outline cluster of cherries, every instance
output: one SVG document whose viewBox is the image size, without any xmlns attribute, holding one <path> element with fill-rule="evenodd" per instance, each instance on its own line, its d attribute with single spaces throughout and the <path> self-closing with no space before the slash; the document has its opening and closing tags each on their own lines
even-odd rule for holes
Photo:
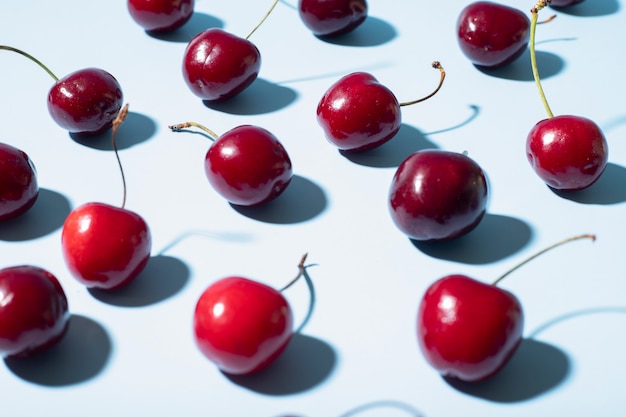
<svg viewBox="0 0 626 417">
<path fill-rule="evenodd" d="M 605 170 L 608 153 L 605 137 L 593 121 L 577 116 L 553 116 L 540 86 L 534 55 L 534 37 L 538 11 L 549 4 L 541 0 L 532 10 L 532 19 L 512 7 L 484 1 L 472 3 L 462 10 L 456 25 L 460 49 L 476 66 L 495 67 L 510 64 L 530 46 L 534 75 L 549 117 L 532 128 L 527 139 L 527 157 L 535 172 L 553 189 L 579 190 L 591 186 Z M 445 376 L 470 381 L 485 379 L 503 367 L 521 342 L 523 323 L 522 305 L 513 294 L 497 287 L 461 275 L 443 277 L 428 288 L 421 301 L 417 321 L 418 342 L 428 362 Z M 293 315 L 282 290 L 276 290 L 249 278 L 234 276 L 215 281 L 199 298 L 194 315 L 194 332 L 199 349 L 225 373 L 250 374 L 266 367 L 284 351 L 293 333 Z M 485 215 L 489 194 L 487 178 L 480 166 L 465 154 L 439 150 L 422 150 L 409 155 L 398 167 L 390 185 L 388 203 L 391 217 L 401 232 L 416 241 L 438 241 L 458 238 L 475 229 Z M 62 252 L 70 273 L 88 288 L 114 290 L 129 284 L 142 270 L 150 259 L 151 239 L 149 227 L 141 217 L 124 206 L 118 207 L 92 201 L 71 211 L 62 228 Z M 271 132 L 253 125 L 241 125 L 219 135 L 196 122 L 170 126 L 173 131 L 199 127 L 214 139 L 205 157 L 205 173 L 212 187 L 232 205 L 254 206 L 267 203 L 281 195 L 291 182 L 293 167 L 286 149 Z M 369 73 L 359 72 L 346 75 L 329 87 L 317 106 L 317 119 L 328 142 L 343 152 L 366 152 L 392 140 L 401 127 L 401 107 L 430 99 L 442 86 L 446 74 L 439 62 L 432 65 L 441 72 L 437 88 L 425 98 L 402 103 Z M 63 337 L 69 323 L 68 301 L 58 280 L 51 273 L 31 265 L 0 269 L 0 354 L 24 358 L 53 345 Z M 192 93 L 206 101 L 227 101 L 251 85 L 258 76 L 261 62 L 260 52 L 248 38 L 243 38 L 213 27 L 200 33 L 186 45 L 181 72 Z M 47 71 L 55 81 L 48 94 L 49 115 L 63 128 L 76 135 L 87 136 L 111 131 L 112 141 L 126 114 L 121 87 L 111 73 L 95 68 L 82 69 L 60 79 L 31 55 L 9 46 L 0 47 L 28 57 Z M 0 143 L 0 221 L 18 216 L 32 207 L 38 196 L 37 176 L 33 163 L 22 150 Z M 303 23 L 319 38 L 340 36 L 356 29 L 367 17 L 366 0 L 300 0 L 298 10 Z M 185 24 L 194 12 L 194 0 L 128 0 L 128 10 L 133 19 L 148 32 L 173 31 Z M 305 273 L 304 256 L 296 280 Z M 565 241 L 594 237 L 586 234 Z"/>
</svg>

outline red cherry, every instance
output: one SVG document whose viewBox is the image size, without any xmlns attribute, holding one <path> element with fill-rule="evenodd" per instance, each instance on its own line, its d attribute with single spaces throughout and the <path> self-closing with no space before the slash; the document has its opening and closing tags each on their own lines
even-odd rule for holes
<svg viewBox="0 0 626 417">
<path fill-rule="evenodd" d="M 50 90 L 48 96 L 48 111 L 58 125 L 72 133 L 83 134 L 99 134 L 104 132 L 112 126 L 112 122 L 120 110 L 123 102 L 123 94 L 119 82 L 109 73 L 99 68 L 86 68 L 72 73 L 57 81 Z"/>
<path fill-rule="evenodd" d="M 75 278 L 89 288 L 114 289 L 128 284 L 141 272 L 149 260 L 151 248 L 151 234 L 145 221 L 137 214 L 131 211 L 101 203 L 87 203 L 73 210 L 67 217 L 62 230 L 62 244 L 63 256 L 70 271 Z"/>
<path fill-rule="evenodd" d="M 433 96 L 440 89 L 445 77 L 445 73 L 439 62 L 433 62 L 433 67 L 440 70 L 441 76 L 439 84 L 436 90 L 427 96 L 418 100 L 400 103 L 391 91 L 370 74 L 362 72 L 357 72 L 344 76 L 332 85 L 324 94 L 317 106 L 317 119 L 328 141 L 341 150 L 350 151 L 363 151 L 372 149 L 386 143 L 398 133 L 401 125 L 401 107 L 423 101 Z"/>
<path fill-rule="evenodd" d="M 604 171 L 608 160 L 608 145 L 604 135 L 596 123 L 584 117 L 563 115 L 542 120 L 533 127 L 528 136 L 526 146 L 527 157 L 533 169 L 546 184 L 555 189 L 562 190 L 578 190 L 586 188 L 595 183 Z"/>
<path fill-rule="evenodd" d="M 195 340 L 200 351 L 222 371 L 231 374 L 248 374 L 260 371 L 274 361 L 284 350 L 292 337 L 293 321 L 292 310 L 281 292 L 264 284 L 243 277 L 231 276 L 220 280 L 212 284 L 203 292 L 196 305 L 193 321 Z"/>
<path fill-rule="evenodd" d="M 463 275 L 451 275 L 438 280 L 429 287 L 421 300 L 418 315 L 417 328 L 419 345 L 428 363 L 445 377 L 452 377 L 467 381 L 481 380 L 493 375 L 505 365 L 516 350 L 522 338 L 523 322 L 523 314 L 520 302 L 512 293 L 492 285 L 483 283 Z"/>
<path fill-rule="evenodd" d="M 64 335 L 68 327 L 70 315 L 68 311 L 68 302 L 64 291 L 56 277 L 46 270 L 37 267 L 25 265 L 5 268 L 0 270 L 0 354 L 7 357 L 28 357 L 47 349 L 57 343 Z"/>
<path fill-rule="evenodd" d="M 466 155 L 442 150 L 429 149 L 416 152 L 402 162 L 393 177 L 389 193 L 389 206 L 391 217 L 398 229 L 411 238 L 420 241 L 453 239 L 468 233 L 478 225 L 485 214 L 488 201 L 488 185 L 484 172 L 478 164 Z"/>
<path fill-rule="evenodd" d="M 515 266 L 491 284 L 487 284 L 463 275 L 450 275 L 436 281 L 427 288 L 420 302 L 417 317 L 417 335 L 420 348 L 427 362 L 443 376 L 470 382 L 483 380 L 492 376 L 504 367 L 514 354 L 522 339 L 524 317 L 521 303 L 513 293 L 495 286 L 507 275 L 544 253 L 565 243 L 585 238 L 595 240 L 595 236 L 586 234 L 576 236 L 563 240 L 544 249 Z"/>
<path fill-rule="evenodd" d="M 300 18 L 307 28 L 309 28 L 316 36 L 336 36 L 348 33 L 363 23 L 367 17 L 368 8 L 365 0 L 299 0 L 298 9 Z"/>
<path fill-rule="evenodd" d="M 493 68 L 505 65 L 518 58 L 526 50 L 529 40 L 529 31 L 530 21 L 526 14 L 521 11 L 506 5 L 485 1 L 479 1 L 470 4 L 463 9 L 457 21 L 457 39 L 462 52 L 474 65 Z"/>
<path fill-rule="evenodd" d="M 24 213 L 34 205 L 39 193 L 36 170 L 29 156 L 24 152 L 8 144 L 0 143 L 0 220 L 3 220 L 16 217 Z"/>
<path fill-rule="evenodd" d="M 584 117 L 567 115 L 555 117 L 552 112 L 542 89 L 536 61 L 535 42 L 535 34 L 539 10 L 548 5 L 547 0 L 542 0 L 531 11 L 531 40 L 530 45 L 531 65 L 536 84 L 542 101 L 549 118 L 542 120 L 533 127 L 527 136 L 526 149 L 527 157 L 533 169 L 546 184 L 555 189 L 564 190 L 580 190 L 586 188 L 595 183 L 605 170 L 608 160 L 608 144 L 602 131 L 596 123 Z"/>
<path fill-rule="evenodd" d="M 238 126 L 219 136 L 209 129 L 195 122 L 189 122 L 168 126 L 174 131 L 180 131 L 185 128 L 196 127 L 206 132 L 215 140 L 205 156 L 205 173 L 209 182 L 217 192 L 233 205 L 252 206 L 268 202 L 278 197 L 290 184 L 293 174 L 292 164 L 289 155 L 278 139 L 270 132 L 260 127 L 248 125 Z"/>
<path fill-rule="evenodd" d="M 261 58 L 258 48 L 250 41 L 217 28 L 211 28 L 200 33 L 191 40 L 184 53 L 183 64 L 183 78 L 192 92 L 203 100 L 212 101 L 219 101 L 228 99 L 240 93 L 255 81 L 260 70 Z"/>
<path fill-rule="evenodd" d="M 147 31 L 152 32 L 166 32 L 175 30 L 185 24 L 192 16 L 194 9 L 194 0 L 127 0 L 127 6 L 129 13 L 134 21 Z"/>
</svg>

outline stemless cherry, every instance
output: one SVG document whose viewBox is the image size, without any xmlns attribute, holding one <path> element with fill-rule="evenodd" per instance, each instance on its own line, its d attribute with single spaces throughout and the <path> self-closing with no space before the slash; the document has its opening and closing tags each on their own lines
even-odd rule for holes
<svg viewBox="0 0 626 417">
<path fill-rule="evenodd" d="M 27 265 L 21 265 L 0 269 L 0 355 L 7 357 L 29 357 L 50 348 L 62 339 L 68 327 L 70 317 L 67 297 L 61 285 L 56 277 L 48 271 L 38 267 Z"/>
<path fill-rule="evenodd" d="M 298 5 L 299 16 L 306 27 L 311 30 L 314 35 L 321 36 L 331 37 L 342 35 L 350 32 L 359 26 L 366 20 L 368 11 L 367 1 L 363 0 L 299 0 Z"/>
<path fill-rule="evenodd" d="M 130 283 L 146 266 L 150 257 L 152 240 L 148 225 L 140 215 L 125 208 L 126 196 L 126 183 L 115 140 L 116 132 L 126 116 L 129 105 L 125 105 L 113 122 L 112 141 L 122 175 L 124 194 L 121 208 L 102 203 L 86 203 L 72 210 L 64 222 L 61 239 L 63 257 L 70 272 L 76 279 L 87 287 L 108 290 L 120 288 Z"/>
<path fill-rule="evenodd" d="M 535 172 L 549 187 L 559 190 L 579 190 L 587 188 L 596 182 L 605 170 L 608 160 L 608 144 L 602 131 L 596 123 L 585 117 L 569 115 L 554 116 L 542 88 L 537 67 L 535 47 L 535 34 L 539 10 L 543 8 L 548 4 L 547 0 L 540 0 L 531 11 L 531 64 L 537 88 L 549 118 L 540 121 L 532 128 L 527 137 L 526 146 L 526 153 L 528 161 Z"/>
<path fill-rule="evenodd" d="M 261 127 L 249 125 L 242 125 L 234 128 L 219 136 L 209 129 L 202 125 L 194 122 L 189 122 L 169 126 L 174 132 L 190 127 L 196 127 L 208 133 L 214 141 L 207 152 L 205 158 L 205 173 L 209 182 L 216 191 L 232 204 L 244 206 L 251 206 L 263 204 L 275 199 L 285 191 L 291 181 L 293 173 L 292 163 L 287 152 L 275 135 Z"/>
<path fill-rule="evenodd" d="M 420 241 L 448 240 L 467 234 L 477 226 L 485 215 L 488 198 L 488 184 L 483 170 L 474 160 L 463 154 L 434 149 L 416 151 L 404 160 L 396 170 L 390 187 L 388 203 L 392 220 L 399 230 L 412 239 Z"/>
<path fill-rule="evenodd" d="M 0 220 L 4 220 L 16 217 L 22 214 L 32 207 L 36 201 L 39 194 L 39 190 L 36 170 L 33 163 L 27 154 L 23 151 L 5 143 L 0 143 Z"/>
<path fill-rule="evenodd" d="M 183 57 L 182 73 L 185 82 L 193 94 L 208 102 L 220 102 L 234 97 L 250 86 L 257 78 L 260 70 L 261 60 L 261 55 L 258 49 L 249 39 L 271 12 L 279 0 L 274 0 L 273 4 L 264 17 L 246 37 L 242 38 L 218 28 L 211 28 L 199 33 L 190 41 L 185 50 Z"/>
<path fill-rule="evenodd" d="M 133 20 L 148 32 L 167 32 L 177 29 L 186 23 L 192 17 L 194 10 L 194 0 L 127 0 L 127 6 L 129 13 Z"/>
<path fill-rule="evenodd" d="M 0 50 L 7 50 L 15 52 L 28 58 L 37 64 L 51 76 L 55 82 L 48 92 L 47 106 L 51 117 L 59 126 L 74 134 L 93 135 L 101 134 L 111 128 L 113 120 L 120 110 L 123 102 L 123 94 L 119 83 L 115 77 L 103 69 L 95 68 L 85 68 L 71 73 L 60 79 L 42 63 L 30 54 L 16 48 L 0 45 Z"/>
<path fill-rule="evenodd" d="M 510 63 L 522 55 L 528 46 L 530 21 L 526 14 L 519 10 L 509 6 L 488 1 L 480 1 L 471 3 L 464 8 L 457 19 L 457 40 L 463 54 L 475 65 L 490 68 L 500 67 Z"/>
<path fill-rule="evenodd" d="M 417 100 L 400 103 L 392 92 L 372 75 L 368 73 L 358 72 L 346 75 L 333 84 L 323 95 L 317 106 L 317 120 L 322 129 L 327 140 L 340 150 L 357 152 L 369 150 L 378 147 L 392 139 L 399 131 L 401 124 L 401 107 L 412 105 L 429 99 L 439 91 L 445 79 L 445 71 L 439 62 L 435 61 L 431 65 L 440 71 L 440 79 L 437 88 L 430 94 Z"/>
</svg>

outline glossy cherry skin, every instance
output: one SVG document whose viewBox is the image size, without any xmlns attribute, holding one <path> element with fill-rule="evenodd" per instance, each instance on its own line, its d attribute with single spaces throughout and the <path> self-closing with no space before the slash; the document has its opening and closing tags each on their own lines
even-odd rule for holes
<svg viewBox="0 0 626 417">
<path fill-rule="evenodd" d="M 367 17 L 368 9 L 367 4 L 365 0 L 299 0 L 298 7 L 299 15 L 303 23 L 317 36 L 337 36 L 350 32 L 363 23 Z"/>
<path fill-rule="evenodd" d="M 149 260 L 151 248 L 151 236 L 149 228 L 143 218 L 131 211 L 101 203 L 87 203 L 73 210 L 65 220 L 62 231 L 62 251 L 68 269 L 76 279 L 87 287 L 108 290 L 117 289 L 130 283 L 144 268 Z"/>
<path fill-rule="evenodd" d="M 503 66 L 517 59 L 527 48 L 530 36 L 530 20 L 526 14 L 519 10 L 502 4 L 484 1 L 478 1 L 470 4 L 463 9 L 457 21 L 457 40 L 463 54 L 473 63 L 478 66 L 493 68 Z"/>
<path fill-rule="evenodd" d="M 203 100 L 212 101 L 222 101 L 233 97 L 245 89 L 255 81 L 260 70 L 261 58 L 259 50 L 252 42 L 217 28 L 211 28 L 200 33 L 191 40 L 184 53 L 183 64 L 183 78 L 192 92 Z"/>
<path fill-rule="evenodd" d="M 372 149 L 386 143 L 398 133 L 401 125 L 401 110 L 399 102 L 393 93 L 370 74 L 362 72 L 356 72 L 343 77 L 331 86 L 322 97 L 317 107 L 317 119 L 328 141 L 341 150 L 350 151 L 363 151 Z"/>
<path fill-rule="evenodd" d="M 16 217 L 22 214 L 32 207 L 37 199 L 39 192 L 36 170 L 31 160 L 27 154 L 21 150 L 7 144 L 0 143 L 0 221 Z"/>
<path fill-rule="evenodd" d="M 417 321 L 417 335 L 420 348 L 427 362 L 445 377 L 468 381 L 478 381 L 491 377 L 503 368 L 516 351 L 522 339 L 523 323 L 523 310 L 517 297 L 510 292 L 462 275 L 451 275 L 438 280 L 427 289 L 419 305 Z"/>
<path fill-rule="evenodd" d="M 99 68 L 86 68 L 74 72 L 60 79 L 53 85 L 48 94 L 48 109 L 51 116 L 57 124 L 71 133 L 80 134 L 100 134 L 111 128 L 113 120 L 121 108 L 123 101 L 123 95 L 119 82 L 109 73 Z"/>
<path fill-rule="evenodd" d="M 287 301 L 279 291 L 259 282 L 242 277 L 232 276 L 215 282 L 202 293 L 195 308 L 193 319 L 193 328 L 196 343 L 200 351 L 222 371 L 229 374 L 240 375 L 255 373 L 267 367 L 283 352 L 291 339 L 293 330 L 293 313 Z"/>
<path fill-rule="evenodd" d="M 127 0 L 127 6 L 129 13 L 133 20 L 148 32 L 167 32 L 177 29 L 186 23 L 191 17 L 194 11 L 194 0 Z"/>
<path fill-rule="evenodd" d="M 456 238 L 468 233 L 478 225 L 484 216 L 488 202 L 488 185 L 486 177 L 481 167 L 466 155 L 442 150 L 431 149 L 415 152 L 403 161 L 395 172 L 389 192 L 389 206 L 391 217 L 398 229 L 412 239 L 420 241 L 445 240 Z"/>
<path fill-rule="evenodd" d="M 45 350 L 56 344 L 65 334 L 68 327 L 70 317 L 66 295 L 57 278 L 49 272 L 39 267 L 24 265 L 5 268 L 0 270 L 0 355 L 7 357 L 28 357 Z"/>
<path fill-rule="evenodd" d="M 526 147 L 527 157 L 533 169 L 543 181 L 553 189 L 564 190 L 578 190 L 586 188 L 595 183 L 604 171 L 608 160 L 608 145 L 603 133 L 596 123 L 584 117 L 567 115 L 562 115 L 542 120 L 532 128 L 527 138 Z"/>
<path fill-rule="evenodd" d="M 209 182 L 217 192 L 233 205 L 252 206 L 262 204 L 270 201 L 281 195 L 291 182 L 293 172 L 291 160 L 286 150 L 276 137 L 268 131 L 260 127 L 248 125 L 243 125 L 234 128 L 220 136 L 209 149 L 205 158 L 205 173 Z"/>
</svg>

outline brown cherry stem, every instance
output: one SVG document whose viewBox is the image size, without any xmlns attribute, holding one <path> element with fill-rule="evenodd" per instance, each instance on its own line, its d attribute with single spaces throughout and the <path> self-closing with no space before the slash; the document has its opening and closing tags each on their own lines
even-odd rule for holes
<svg viewBox="0 0 626 417">
<path fill-rule="evenodd" d="M 440 78 L 439 83 L 435 90 L 426 96 L 422 98 L 416 100 L 405 102 L 400 103 L 400 106 L 407 106 L 419 103 L 429 99 L 435 95 L 439 91 L 442 86 L 445 79 L 446 74 L 444 69 L 442 65 L 441 65 L 439 61 L 435 61 L 432 63 L 432 67 L 440 71 Z"/>
<path fill-rule="evenodd" d="M 29 59 L 34 62 L 47 72 L 53 79 L 54 79 L 56 83 L 59 79 L 51 70 L 40 61 L 33 56 L 22 50 L 9 46 L 4 45 L 0 45 L 0 50 L 6 50 L 10 51 L 15 52 Z"/>
<path fill-rule="evenodd" d="M 569 242 L 582 239 L 590 239 L 595 242 L 596 236 L 593 234 L 583 234 L 568 238 L 553 244 L 547 247 L 526 259 L 502 275 L 493 282 L 492 285 L 497 285 L 501 281 L 507 276 L 529 262 L 543 254 L 557 247 Z"/>
<path fill-rule="evenodd" d="M 549 118 L 553 118 L 553 113 L 548 103 L 541 84 L 537 66 L 535 44 L 535 38 L 538 15 L 539 11 L 547 6 L 551 0 L 538 0 L 537 4 L 531 9 L 530 43 L 530 52 L 532 73 L 540 96 Z"/>
<path fill-rule="evenodd" d="M 268 17 L 271 13 L 277 4 L 279 0 L 274 0 L 270 8 L 266 13 L 264 16 L 257 24 L 249 33 L 245 38 L 247 40 L 251 37 L 254 32 L 259 28 Z"/>
<path fill-rule="evenodd" d="M 123 197 L 122 201 L 121 208 L 125 208 L 127 193 L 127 189 L 125 176 L 123 168 L 119 154 L 116 140 L 116 136 L 119 128 L 126 118 L 128 111 L 129 106 L 127 102 L 118 113 L 112 123 L 111 138 L 112 145 L 120 170 L 122 180 L 123 188 Z"/>
<path fill-rule="evenodd" d="M 298 265 L 298 273 L 295 278 L 294 278 L 282 288 L 281 287 L 280 292 L 284 291 L 290 287 L 296 282 L 305 274 L 305 270 L 306 268 L 304 264 L 307 258 L 308 254 L 309 253 L 305 253 L 301 258 L 301 259 Z"/>
<path fill-rule="evenodd" d="M 169 125 L 168 128 L 174 132 L 179 132 L 185 129 L 193 127 L 197 128 L 201 130 L 206 133 L 214 140 L 218 139 L 219 136 L 215 132 L 201 124 L 194 122 L 186 122 L 173 125 Z"/>
</svg>

